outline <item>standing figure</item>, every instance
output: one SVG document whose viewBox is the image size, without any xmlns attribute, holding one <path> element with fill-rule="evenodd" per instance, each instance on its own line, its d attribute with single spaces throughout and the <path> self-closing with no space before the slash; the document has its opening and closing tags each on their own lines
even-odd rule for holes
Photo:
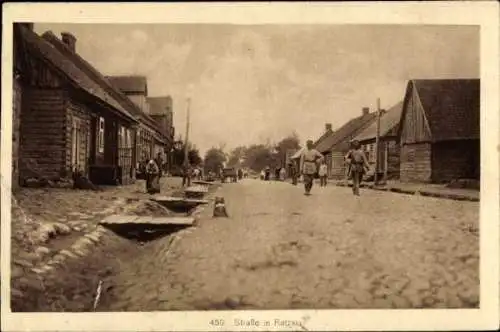
<svg viewBox="0 0 500 332">
<path fill-rule="evenodd" d="M 148 163 L 146 167 L 146 191 L 150 194 L 158 193 L 160 192 L 159 179 L 159 174 L 160 172 L 158 167 L 156 163 L 152 158 Z"/>
<path fill-rule="evenodd" d="M 319 171 L 318 172 L 320 180 L 320 186 L 322 187 L 326 187 L 327 183 L 327 166 L 325 161 L 323 160 L 319 167 Z"/>
<path fill-rule="evenodd" d="M 286 177 L 286 171 L 285 167 L 282 167 L 280 171 L 280 181 L 285 181 Z"/>
<path fill-rule="evenodd" d="M 191 169 L 188 163 L 183 166 L 183 175 L 182 186 L 190 186 L 191 174 Z"/>
<path fill-rule="evenodd" d="M 315 149 L 313 147 L 313 140 L 308 140 L 306 144 L 306 149 L 302 153 L 300 160 L 300 171 L 302 175 L 303 173 L 305 191 L 305 195 L 310 195 L 310 192 L 313 186 L 314 177 L 316 173 L 317 164 L 318 160 L 321 161 L 324 159 L 323 155 Z"/>
<path fill-rule="evenodd" d="M 361 148 L 359 141 L 353 140 L 351 149 L 345 157 L 346 161 L 349 166 L 348 177 L 353 179 L 353 184 L 352 189 L 354 195 L 358 196 L 360 195 L 359 191 L 360 183 L 365 173 L 369 168 L 369 165 L 365 154 Z"/>
<path fill-rule="evenodd" d="M 195 169 L 194 167 L 193 174 L 194 179 L 199 180 L 200 178 L 200 173 L 201 173 L 199 168 L 197 166 Z"/>
<path fill-rule="evenodd" d="M 298 173 L 295 161 L 292 161 L 290 166 L 290 170 L 292 179 L 292 183 L 293 185 L 297 185 L 298 179 Z"/>
<path fill-rule="evenodd" d="M 269 166 L 266 166 L 265 171 L 265 181 L 269 181 L 270 179 L 270 175 L 271 171 Z"/>
<path fill-rule="evenodd" d="M 159 170 L 159 175 L 158 173 L 159 178 L 161 178 L 163 174 L 163 166 L 162 153 L 160 152 L 158 152 L 155 161 L 157 165 Z"/>
<path fill-rule="evenodd" d="M 243 170 L 239 169 L 238 170 L 238 178 L 239 180 L 243 179 Z"/>
</svg>

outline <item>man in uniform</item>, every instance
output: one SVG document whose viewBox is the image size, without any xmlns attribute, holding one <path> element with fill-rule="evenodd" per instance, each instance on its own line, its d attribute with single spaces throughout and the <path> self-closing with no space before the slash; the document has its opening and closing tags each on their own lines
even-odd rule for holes
<svg viewBox="0 0 500 332">
<path fill-rule="evenodd" d="M 322 161 L 324 159 L 322 154 L 313 148 L 313 140 L 308 140 L 306 144 L 306 149 L 302 153 L 300 160 L 300 171 L 303 175 L 304 179 L 305 195 L 309 195 L 313 185 L 314 177 L 317 171 L 317 165 L 318 161 Z"/>
<path fill-rule="evenodd" d="M 360 184 L 367 169 L 369 169 L 369 164 L 365 154 L 361 148 L 359 141 L 355 140 L 351 144 L 352 148 L 348 153 L 345 158 L 349 166 L 349 170 L 348 177 L 353 179 L 353 185 L 352 189 L 354 195 L 358 196 L 360 195 L 359 190 Z"/>
</svg>

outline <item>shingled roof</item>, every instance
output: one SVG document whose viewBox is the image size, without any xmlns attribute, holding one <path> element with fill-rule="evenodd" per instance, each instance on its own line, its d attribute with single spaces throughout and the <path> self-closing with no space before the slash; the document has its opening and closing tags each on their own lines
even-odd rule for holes
<svg viewBox="0 0 500 332">
<path fill-rule="evenodd" d="M 388 134 L 395 128 L 399 126 L 402 111 L 403 101 L 401 101 L 393 106 L 382 114 L 380 118 L 380 132 L 379 130 L 380 137 L 386 136 Z M 366 140 L 370 140 L 376 138 L 377 132 L 377 121 L 374 121 L 373 123 L 355 137 L 354 139 L 361 142 Z M 397 133 L 397 129 L 393 132 Z"/>
<path fill-rule="evenodd" d="M 441 79 L 439 80 L 413 80 L 408 83 L 407 89 L 408 92 L 413 85 L 416 89 L 429 125 L 433 141 L 440 141 L 460 139 L 480 139 L 480 79 Z M 407 91 L 405 100 L 405 106 L 409 97 Z"/>
<path fill-rule="evenodd" d="M 48 42 L 49 46 L 61 52 L 62 58 L 66 61 L 70 63 L 84 74 L 92 78 L 94 82 L 99 88 L 107 93 L 114 98 L 115 102 L 137 119 L 141 119 L 147 126 L 155 130 L 160 135 L 165 137 L 156 137 L 161 141 L 168 137 L 158 125 L 154 119 L 143 112 L 117 87 L 88 62 L 75 52 L 69 51 L 61 40 L 56 37 L 53 33 L 49 31 L 43 34 L 43 38 Z"/>
<path fill-rule="evenodd" d="M 334 150 L 341 151 L 348 149 L 350 140 L 354 137 L 361 131 L 371 124 L 376 119 L 376 113 L 368 113 L 352 119 L 326 137 L 315 147 L 319 152 L 324 153 L 328 151 Z"/>
<path fill-rule="evenodd" d="M 92 78 L 82 70 L 63 54 L 52 44 L 46 38 L 57 38 L 51 31 L 44 33 L 45 38 L 41 38 L 39 35 L 23 26 L 19 25 L 18 28 L 20 38 L 24 41 L 29 50 L 40 56 L 42 61 L 47 61 L 70 81 L 77 86 L 89 94 L 101 101 L 107 104 L 118 113 L 130 120 L 135 120 L 135 117 L 127 110 L 110 94 L 104 89 Z"/>
<path fill-rule="evenodd" d="M 143 76 L 136 75 L 134 76 L 108 76 L 106 77 L 113 85 L 117 87 L 122 91 L 126 93 L 137 93 L 147 95 L 147 79 Z"/>
</svg>

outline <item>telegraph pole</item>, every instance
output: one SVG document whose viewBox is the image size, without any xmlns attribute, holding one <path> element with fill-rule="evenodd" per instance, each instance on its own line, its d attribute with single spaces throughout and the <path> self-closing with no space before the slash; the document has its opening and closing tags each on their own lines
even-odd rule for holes
<svg viewBox="0 0 500 332">
<path fill-rule="evenodd" d="M 380 121 L 380 115 L 381 111 L 380 106 L 380 98 L 377 98 L 377 128 L 376 133 L 375 154 L 375 167 L 374 180 L 374 184 L 376 185 L 378 184 L 378 180 L 379 160 L 379 151 Z"/>
</svg>

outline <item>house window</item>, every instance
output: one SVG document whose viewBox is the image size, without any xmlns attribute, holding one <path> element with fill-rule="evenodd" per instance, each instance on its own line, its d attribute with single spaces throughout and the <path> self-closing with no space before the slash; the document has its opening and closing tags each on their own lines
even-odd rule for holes
<svg viewBox="0 0 500 332">
<path fill-rule="evenodd" d="M 105 122 L 104 118 L 100 117 L 99 119 L 98 136 L 98 149 L 99 153 L 104 153 L 104 134 Z"/>
<path fill-rule="evenodd" d="M 369 144 L 368 159 L 368 160 L 370 163 L 375 162 L 375 144 L 373 143 L 371 144 Z"/>
</svg>

